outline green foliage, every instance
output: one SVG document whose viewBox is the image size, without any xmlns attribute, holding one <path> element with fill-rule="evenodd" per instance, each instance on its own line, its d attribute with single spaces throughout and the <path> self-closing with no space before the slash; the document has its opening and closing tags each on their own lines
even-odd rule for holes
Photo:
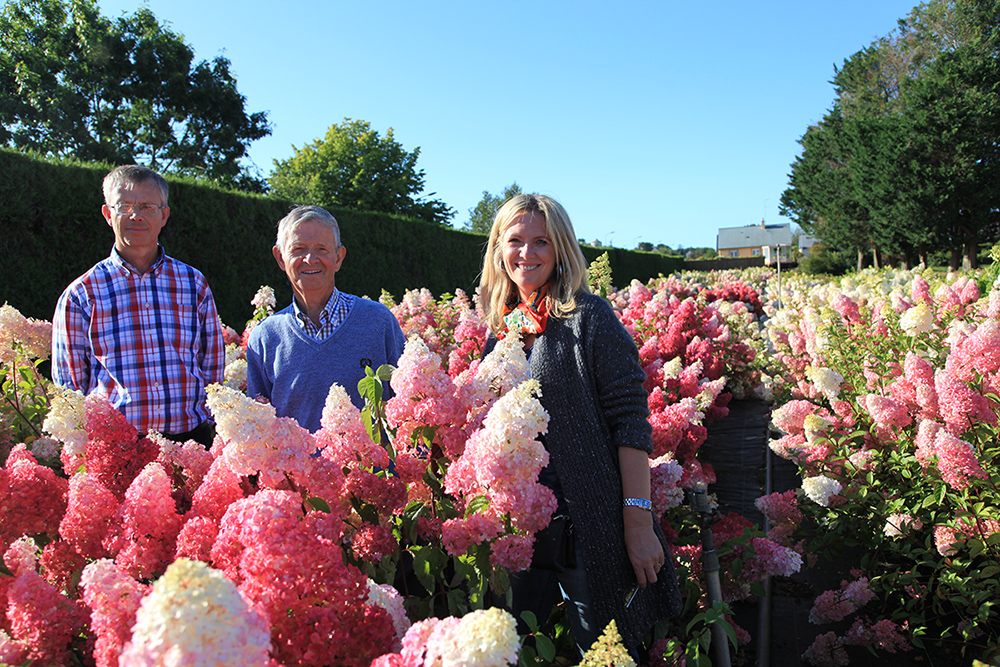
<svg viewBox="0 0 1000 667">
<path fill-rule="evenodd" d="M 799 262 L 799 269 L 804 273 L 811 275 L 843 275 L 852 267 L 852 259 L 847 252 L 839 251 L 829 251 L 825 245 L 815 245 L 811 251 L 810 255 L 802 258 Z"/>
<path fill-rule="evenodd" d="M 0 265 L 0 302 L 14 302 L 26 316 L 50 320 L 58 297 L 70 282 L 107 256 L 113 244 L 113 233 L 99 212 L 103 201 L 101 182 L 109 166 L 43 158 L 0 148 Z M 170 255 L 201 270 L 209 280 L 222 321 L 233 326 L 246 320 L 247 305 L 261 285 L 273 285 L 278 309 L 290 304 L 292 296 L 287 279 L 271 257 L 277 221 L 290 211 L 291 202 L 277 198 L 227 191 L 188 179 L 169 178 L 171 215 L 159 238 Z M 384 292 L 400 296 L 408 289 L 425 287 L 437 295 L 460 289 L 473 293 L 481 270 L 484 237 L 400 216 L 329 207 L 340 224 L 343 241 L 349 252 L 337 277 L 338 289 L 375 298 Z M 644 280 L 681 269 L 681 260 L 609 248 L 608 255 L 616 276 L 625 284 L 634 279 Z M 589 260 L 596 259 L 600 251 L 586 246 L 581 249 Z"/>
<path fill-rule="evenodd" d="M 995 185 L 1000 173 L 994 150 L 1000 137 L 1000 65 L 996 57 L 1000 36 L 997 21 L 1000 8 L 995 0 L 934 0 L 916 7 L 899 25 L 898 30 L 850 57 L 835 74 L 836 102 L 821 122 L 807 130 L 801 141 L 803 151 L 793 164 L 789 187 L 782 196 L 782 211 L 832 248 L 865 252 L 874 247 L 876 267 L 882 253 L 906 259 L 910 264 L 927 263 L 927 254 L 936 249 L 951 250 L 956 258 L 964 252 L 967 265 L 975 266 L 978 245 L 996 240 L 995 212 L 1000 202 Z"/>
<path fill-rule="evenodd" d="M 422 198 L 425 174 L 415 166 L 420 152 L 419 147 L 408 153 L 394 138 L 391 127 L 383 138 L 365 121 L 345 119 L 341 124 L 330 126 L 325 136 L 299 149 L 292 147 L 295 153 L 290 159 L 275 160 L 273 172 L 268 180 L 272 189 L 277 196 L 300 203 L 327 207 L 336 205 L 357 210 L 398 214 L 448 225 L 455 212 L 441 200 Z"/>
<path fill-rule="evenodd" d="M 148 7 L 110 21 L 101 15 L 95 0 L 13 0 L 0 13 L 0 144 L 45 154 L 113 164 L 144 163 L 158 171 L 210 180 L 232 187 L 260 191 L 264 184 L 243 162 L 249 142 L 271 134 L 266 112 L 247 113 L 226 57 L 195 63 L 193 51 L 182 38 L 159 23 Z"/>
<path fill-rule="evenodd" d="M 606 251 L 588 266 L 588 281 L 593 292 L 600 295 L 602 298 L 606 298 L 611 288 L 612 272 L 609 261 L 608 253 Z"/>
<path fill-rule="evenodd" d="M 484 189 L 482 198 L 475 207 L 469 209 L 469 219 L 465 224 L 463 228 L 468 231 L 480 234 L 489 234 L 496 211 L 508 200 L 523 193 L 519 185 L 515 182 L 505 188 L 502 194 L 494 196 Z"/>
</svg>

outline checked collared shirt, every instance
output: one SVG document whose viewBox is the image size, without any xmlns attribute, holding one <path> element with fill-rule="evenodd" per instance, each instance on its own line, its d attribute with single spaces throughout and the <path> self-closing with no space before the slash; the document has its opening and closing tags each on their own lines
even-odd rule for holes
<svg viewBox="0 0 1000 667">
<path fill-rule="evenodd" d="M 220 323 L 212 294 L 203 273 L 165 255 L 161 247 L 158 261 L 141 275 L 113 249 L 111 255 L 68 286 L 58 301 L 53 320 L 52 378 L 56 383 L 88 394 L 97 392 L 106 396 L 142 434 L 151 431 L 172 434 L 188 432 L 209 418 L 205 390 L 207 384 L 224 382 L 225 352 Z"/>
<path fill-rule="evenodd" d="M 343 293 L 335 288 L 326 305 L 320 315 L 320 326 L 316 326 L 304 311 L 300 309 L 297 301 L 292 301 L 296 318 L 302 328 L 304 333 L 318 341 L 322 341 L 326 339 L 336 331 L 349 314 L 354 304 L 354 295 Z"/>
</svg>

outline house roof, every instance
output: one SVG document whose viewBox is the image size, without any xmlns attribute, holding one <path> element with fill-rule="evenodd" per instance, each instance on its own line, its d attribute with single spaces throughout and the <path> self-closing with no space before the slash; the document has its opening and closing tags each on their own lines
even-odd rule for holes
<svg viewBox="0 0 1000 667">
<path fill-rule="evenodd" d="M 752 225 L 740 227 L 720 228 L 717 237 L 717 250 L 752 247 L 784 245 L 789 245 L 792 241 L 791 223 L 784 224 L 760 225 Z"/>
</svg>

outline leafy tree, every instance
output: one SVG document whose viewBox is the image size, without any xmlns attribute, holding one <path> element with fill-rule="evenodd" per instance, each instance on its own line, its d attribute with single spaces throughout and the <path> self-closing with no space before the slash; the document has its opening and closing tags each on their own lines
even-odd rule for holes
<svg viewBox="0 0 1000 667">
<path fill-rule="evenodd" d="M 644 241 L 640 241 L 637 245 L 637 250 L 644 252 L 654 252 L 654 247 L 653 243 Z"/>
<path fill-rule="evenodd" d="M 51 155 L 120 164 L 141 162 L 157 170 L 213 180 L 231 187 L 262 191 L 264 184 L 244 162 L 249 143 L 271 133 L 265 112 L 246 114 L 245 99 L 238 91 L 226 57 L 194 63 L 193 50 L 179 36 L 160 24 L 147 7 L 113 20 L 101 16 L 95 0 L 10 0 L 0 13 L 0 143 L 21 150 L 32 150 Z"/>
<path fill-rule="evenodd" d="M 873 247 L 876 266 L 882 253 L 926 262 L 930 249 L 952 248 L 954 266 L 964 250 L 966 266 L 974 266 L 978 246 L 997 237 L 998 175 L 997 147 L 1000 143 L 1000 70 L 997 59 L 1000 4 L 995 0 L 932 0 L 915 8 L 899 25 L 898 30 L 848 59 L 833 78 L 837 96 L 833 107 L 820 124 L 809 129 L 802 139 L 803 152 L 792 166 L 789 188 L 782 197 L 782 211 L 832 248 L 855 248 L 859 254 Z"/>
<path fill-rule="evenodd" d="M 330 126 L 324 138 L 316 140 L 300 149 L 293 147 L 294 154 L 291 158 L 274 161 L 274 169 L 268 180 L 273 192 L 277 195 L 301 203 L 324 206 L 337 205 L 355 209 L 399 214 L 448 225 L 455 211 L 441 200 L 421 198 L 420 194 L 424 188 L 425 174 L 415 166 L 421 149 L 408 152 L 394 139 L 392 127 L 383 138 L 367 121 L 346 119 L 341 123 Z"/>
<path fill-rule="evenodd" d="M 505 202 L 514 197 L 523 193 L 519 185 L 515 182 L 505 188 L 501 195 L 492 195 L 487 191 L 483 191 L 481 200 L 477 205 L 469 210 L 470 219 L 464 225 L 465 230 L 483 234 L 488 234 L 492 225 L 493 219 L 496 212 Z"/>
</svg>

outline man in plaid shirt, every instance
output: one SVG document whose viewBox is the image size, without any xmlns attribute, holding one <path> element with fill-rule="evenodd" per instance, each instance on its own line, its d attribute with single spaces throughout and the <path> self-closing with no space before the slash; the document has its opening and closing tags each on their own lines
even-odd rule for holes
<svg viewBox="0 0 1000 667">
<path fill-rule="evenodd" d="M 157 172 L 139 165 L 117 167 L 103 179 L 105 203 L 101 210 L 116 238 L 111 254 L 69 285 L 58 301 L 53 319 L 52 379 L 57 383 L 89 394 L 95 391 L 106 396 L 141 433 L 156 431 L 175 441 L 195 440 L 210 447 L 214 431 L 205 402 L 205 386 L 224 381 L 225 352 L 220 323 L 209 285 L 201 272 L 166 255 L 157 238 L 169 216 L 167 183 Z"/>
</svg>

